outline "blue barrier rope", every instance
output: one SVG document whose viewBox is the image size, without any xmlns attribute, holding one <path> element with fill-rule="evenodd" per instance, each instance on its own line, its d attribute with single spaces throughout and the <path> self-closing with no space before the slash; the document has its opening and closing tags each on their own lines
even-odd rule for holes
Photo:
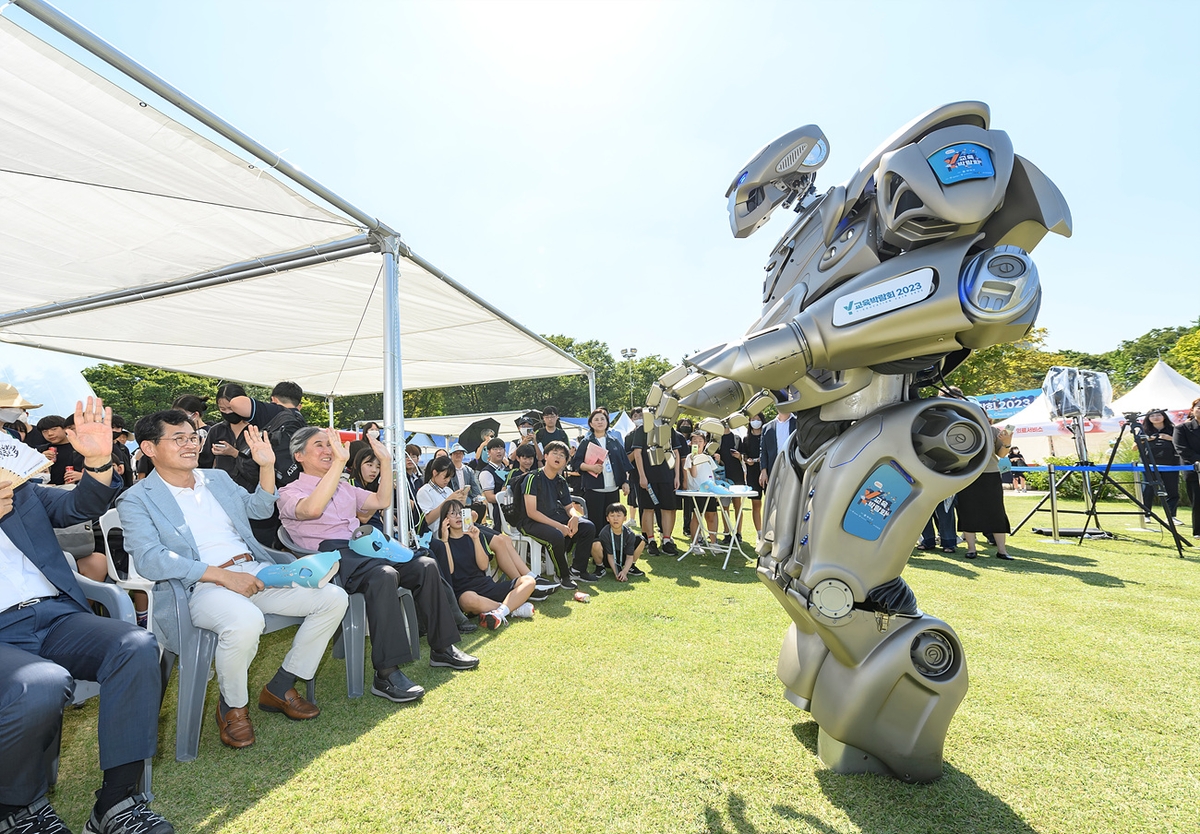
<svg viewBox="0 0 1200 834">
<path fill-rule="evenodd" d="M 1083 466 L 1068 466 L 1055 464 L 1055 472 L 1104 472 L 1106 467 L 1097 465 Z M 1114 464 L 1109 471 L 1116 472 L 1127 472 L 1142 471 L 1146 468 L 1140 464 Z M 1189 472 L 1194 471 L 1194 466 L 1158 466 L 1157 470 L 1161 472 Z M 1044 466 L 1026 467 L 1019 467 L 1013 466 L 1010 471 L 1019 472 L 1048 472 L 1048 467 Z"/>
</svg>

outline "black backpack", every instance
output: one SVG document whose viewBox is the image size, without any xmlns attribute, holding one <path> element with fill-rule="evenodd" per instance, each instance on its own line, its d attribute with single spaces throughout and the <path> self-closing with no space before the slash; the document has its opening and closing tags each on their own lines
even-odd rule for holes
<svg viewBox="0 0 1200 834">
<path fill-rule="evenodd" d="M 286 408 L 268 422 L 264 430 L 268 435 L 276 457 L 275 467 L 276 487 L 281 487 L 296 480 L 300 473 L 300 465 L 290 453 L 290 442 L 295 432 L 307 425 L 301 413 L 297 409 Z"/>
<path fill-rule="evenodd" d="M 502 511 L 509 524 L 518 529 L 526 519 L 524 499 L 524 488 L 526 479 L 531 475 L 536 474 L 536 469 L 526 473 L 515 472 L 511 475 L 506 486 L 512 497 L 511 504 L 502 505 Z"/>
</svg>

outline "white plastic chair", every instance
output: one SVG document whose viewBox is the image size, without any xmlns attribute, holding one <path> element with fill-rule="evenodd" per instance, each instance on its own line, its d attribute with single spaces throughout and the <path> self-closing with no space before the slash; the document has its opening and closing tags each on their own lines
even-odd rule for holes
<svg viewBox="0 0 1200 834">
<path fill-rule="evenodd" d="M 544 558 L 545 548 L 540 542 L 513 528 L 501 511 L 502 532 L 509 536 L 517 550 L 528 563 L 531 571 L 536 575 L 554 576 L 555 568 L 552 560 Z M 543 566 L 549 571 L 546 575 L 542 573 Z"/>
<path fill-rule="evenodd" d="M 112 508 L 102 515 L 99 519 L 107 565 L 108 577 L 116 585 L 126 591 L 143 591 L 148 598 L 147 617 L 147 629 L 153 632 L 154 623 L 153 614 L 153 592 L 154 582 L 141 576 L 137 571 L 131 558 L 127 560 L 127 573 L 124 578 L 120 576 L 114 562 L 109 537 L 110 531 L 122 528 L 117 508 Z M 160 657 L 163 649 L 160 645 Z"/>
</svg>

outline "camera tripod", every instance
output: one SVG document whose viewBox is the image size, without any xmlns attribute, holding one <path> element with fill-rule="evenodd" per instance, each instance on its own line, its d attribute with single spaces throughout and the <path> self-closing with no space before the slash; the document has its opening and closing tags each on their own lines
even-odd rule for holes
<svg viewBox="0 0 1200 834">
<path fill-rule="evenodd" d="M 1101 488 L 1106 482 L 1129 498 L 1142 509 L 1144 515 L 1148 515 L 1170 530 L 1179 557 L 1184 558 L 1183 545 L 1191 546 L 1191 542 L 1184 538 L 1177 530 L 1172 513 L 1164 513 L 1167 520 L 1163 520 L 1148 502 L 1143 507 L 1143 502 L 1133 495 L 1121 484 L 1111 478 L 1110 472 L 1126 428 L 1129 428 L 1143 466 L 1147 482 L 1154 487 L 1157 496 L 1165 497 L 1164 483 L 1145 436 L 1138 421 L 1142 416 L 1132 412 L 1126 414 L 1116 441 L 1113 445 L 1105 468 L 1101 475 Z M 1093 516 L 1098 514 L 1095 499 L 1093 495 L 1084 528 Z"/>
</svg>

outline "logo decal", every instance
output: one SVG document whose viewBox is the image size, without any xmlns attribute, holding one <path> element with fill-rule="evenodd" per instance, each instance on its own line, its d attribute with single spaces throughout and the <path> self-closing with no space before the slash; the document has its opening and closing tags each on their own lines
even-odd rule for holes
<svg viewBox="0 0 1200 834">
<path fill-rule="evenodd" d="M 837 298 L 833 318 L 833 326 L 843 326 L 857 323 L 894 310 L 900 309 L 928 298 L 934 291 L 934 272 L 932 268 L 926 267 Z"/>
<path fill-rule="evenodd" d="M 912 492 L 912 484 L 893 461 L 877 467 L 859 488 L 855 499 L 845 511 L 842 527 L 845 532 L 868 541 L 877 541 L 891 518 Z"/>
<path fill-rule="evenodd" d="M 990 150 L 974 143 L 960 143 L 940 150 L 929 156 L 927 160 L 942 184 L 948 185 L 967 180 L 989 178 L 995 175 Z"/>
</svg>

